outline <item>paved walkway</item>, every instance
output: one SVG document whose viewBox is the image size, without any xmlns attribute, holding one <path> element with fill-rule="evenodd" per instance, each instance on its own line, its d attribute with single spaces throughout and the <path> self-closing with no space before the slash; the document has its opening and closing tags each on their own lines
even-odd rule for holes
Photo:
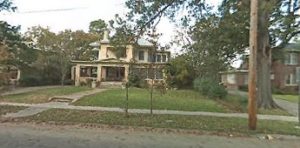
<svg viewBox="0 0 300 148">
<path fill-rule="evenodd" d="M 53 102 L 41 104 L 30 104 L 16 103 L 12 103 L 0 102 L 0 105 L 20 106 L 24 106 L 32 108 L 38 108 L 35 110 L 36 109 L 23 110 L 16 113 L 13 113 L 7 114 L 3 117 L 25 117 L 31 115 L 37 114 L 39 110 L 37 109 L 43 108 L 46 110 L 51 108 L 62 109 L 86 110 L 91 111 L 99 111 L 120 112 L 124 112 L 124 109 L 120 108 L 101 107 L 81 106 L 76 106 L 70 105 L 67 103 Z M 154 115 L 155 114 L 176 115 L 195 115 L 204 116 L 225 117 L 231 117 L 248 118 L 248 115 L 245 113 L 227 113 L 205 112 L 195 112 L 187 111 L 165 110 L 153 110 Z M 288 116 L 266 115 L 258 115 L 258 119 L 267 120 L 274 120 L 283 121 L 298 122 L 298 118 L 293 116 Z M 140 113 L 145 114 L 150 113 L 148 109 L 129 109 L 129 113 Z M 41 109 L 41 113 L 43 111 L 45 111 Z"/>
<path fill-rule="evenodd" d="M 276 98 L 274 99 L 277 104 L 282 108 L 286 110 L 288 112 L 293 115 L 298 116 L 298 104 L 296 103 L 291 102 L 284 100 L 280 99 L 276 99 Z"/>
<path fill-rule="evenodd" d="M 274 98 L 274 100 L 277 104 L 278 105 L 283 109 L 285 110 L 292 115 L 297 116 L 298 116 L 298 104 L 296 103 L 290 102 L 285 100 L 279 99 Z M 232 91 L 228 91 L 230 92 L 228 93 L 235 94 L 242 96 L 246 96 L 248 95 L 247 92 L 244 92 L 236 90 L 230 90 Z"/>
<path fill-rule="evenodd" d="M 60 86 L 54 85 L 56 86 L 43 86 L 27 87 L 23 87 L 17 88 L 13 90 L 9 91 L 3 93 L 2 96 L 16 94 L 25 93 L 38 90 L 51 88 L 62 87 Z"/>
<path fill-rule="evenodd" d="M 81 98 L 86 96 L 98 93 L 107 90 L 105 89 L 94 89 L 92 90 L 91 90 L 80 92 L 67 95 L 57 96 L 53 96 L 55 97 L 50 98 L 50 100 L 60 99 L 64 99 L 69 100 L 72 102 L 75 102 Z"/>
</svg>

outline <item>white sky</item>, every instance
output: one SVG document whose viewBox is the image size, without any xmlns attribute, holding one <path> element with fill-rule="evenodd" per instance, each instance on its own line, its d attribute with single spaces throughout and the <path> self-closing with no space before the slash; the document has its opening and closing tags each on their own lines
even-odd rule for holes
<svg viewBox="0 0 300 148">
<path fill-rule="evenodd" d="M 16 12 L 8 13 L 10 12 L 4 12 L 0 14 L 0 20 L 4 20 L 13 25 L 21 25 L 21 31 L 24 32 L 30 27 L 39 25 L 45 27 L 49 26 L 52 31 L 56 32 L 61 31 L 65 29 L 80 30 L 88 31 L 88 27 L 90 22 L 97 19 L 102 19 L 108 22 L 110 20 L 114 18 L 115 14 L 126 14 L 125 0 L 13 0 L 13 2 L 18 8 Z M 164 19 L 159 25 L 158 29 L 163 35 L 162 40 L 165 42 L 170 42 L 171 37 L 174 33 L 174 25 L 170 24 L 168 20 Z M 208 3 L 216 4 L 221 0 L 212 0 Z M 47 10 L 62 10 L 60 11 L 45 11 Z"/>
<path fill-rule="evenodd" d="M 90 22 L 97 19 L 102 19 L 107 22 L 112 19 L 114 19 L 115 14 L 119 14 L 121 15 L 126 13 L 125 2 L 127 0 L 13 0 L 13 2 L 18 8 L 16 12 L 1 12 L 0 16 L 0 20 L 6 21 L 10 24 L 15 25 L 21 25 L 21 32 L 25 32 L 30 27 L 39 25 L 45 27 L 49 26 L 51 31 L 57 32 L 61 31 L 65 29 L 77 30 L 81 30 L 88 31 L 88 27 Z M 174 25 L 170 23 L 167 19 L 162 19 L 161 23 L 158 26 L 158 32 L 162 33 L 162 36 L 159 41 L 163 44 L 169 43 L 172 39 L 175 33 L 175 29 Z M 221 0 L 210 0 L 206 2 L 216 6 Z M 173 54 L 178 52 L 179 50 L 174 48 L 172 51 Z M 54 10 L 61 10 L 59 11 L 52 11 Z"/>
</svg>

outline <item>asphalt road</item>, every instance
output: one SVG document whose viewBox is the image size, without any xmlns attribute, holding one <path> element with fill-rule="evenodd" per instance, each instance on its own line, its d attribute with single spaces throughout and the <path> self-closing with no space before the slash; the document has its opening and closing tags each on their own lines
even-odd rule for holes
<svg viewBox="0 0 300 148">
<path fill-rule="evenodd" d="M 277 148 L 300 148 L 300 137 L 281 137 L 280 139 L 268 140 L 263 140 L 254 136 L 255 137 L 230 137 L 207 135 L 176 134 L 157 133 L 128 130 L 105 129 L 95 128 L 82 128 L 74 126 L 56 126 L 42 125 L 20 124 L 6 124 L 0 124 L 0 148 L 102 148 L 110 148 L 126 147 L 130 148 L 135 147 L 153 148 L 159 147 L 168 148 L 166 147 L 175 148 L 180 148 L 184 147 L 193 148 L 231 148 L 235 147 L 250 148 L 268 148 L 272 147 Z"/>
</svg>

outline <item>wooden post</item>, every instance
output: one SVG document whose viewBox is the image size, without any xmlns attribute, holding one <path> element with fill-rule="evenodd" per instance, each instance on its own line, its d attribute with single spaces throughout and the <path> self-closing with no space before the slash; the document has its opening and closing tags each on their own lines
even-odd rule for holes
<svg viewBox="0 0 300 148">
<path fill-rule="evenodd" d="M 249 67 L 249 74 L 248 93 L 248 126 L 250 130 L 254 130 L 256 129 L 257 117 L 257 90 L 257 57 L 258 43 L 257 45 L 258 37 L 258 12 L 259 14 L 258 7 L 258 1 L 260 0 L 251 0 L 251 11 L 250 30 L 250 48 Z"/>
</svg>

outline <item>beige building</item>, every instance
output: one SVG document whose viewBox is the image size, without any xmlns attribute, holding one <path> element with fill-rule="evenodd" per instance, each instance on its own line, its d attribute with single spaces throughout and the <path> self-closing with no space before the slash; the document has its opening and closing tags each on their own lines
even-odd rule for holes
<svg viewBox="0 0 300 148">
<path fill-rule="evenodd" d="M 155 81 L 164 81 L 164 68 L 166 64 L 170 58 L 170 51 L 158 51 L 154 50 L 154 46 L 149 42 L 145 40 L 138 40 L 138 47 L 134 47 L 133 45 L 127 45 L 123 52 L 122 51 L 118 59 L 116 55 L 117 54 L 116 49 L 110 45 L 108 37 L 108 33 L 106 31 L 102 40 L 98 42 L 91 43 L 91 46 L 96 47 L 98 55 L 98 59 L 91 61 L 71 61 L 74 65 L 72 68 L 72 78 L 75 82 L 75 85 L 78 86 L 89 83 L 93 81 L 96 82 L 97 86 L 101 85 L 102 82 L 124 82 L 128 81 L 129 73 L 133 73 L 139 76 L 140 78 L 146 80 L 144 81 L 150 80 L 150 76 L 154 76 Z M 154 69 L 154 74 L 150 74 L 151 70 L 150 71 L 151 65 L 153 65 Z M 117 52 L 120 53 L 120 51 Z"/>
</svg>

